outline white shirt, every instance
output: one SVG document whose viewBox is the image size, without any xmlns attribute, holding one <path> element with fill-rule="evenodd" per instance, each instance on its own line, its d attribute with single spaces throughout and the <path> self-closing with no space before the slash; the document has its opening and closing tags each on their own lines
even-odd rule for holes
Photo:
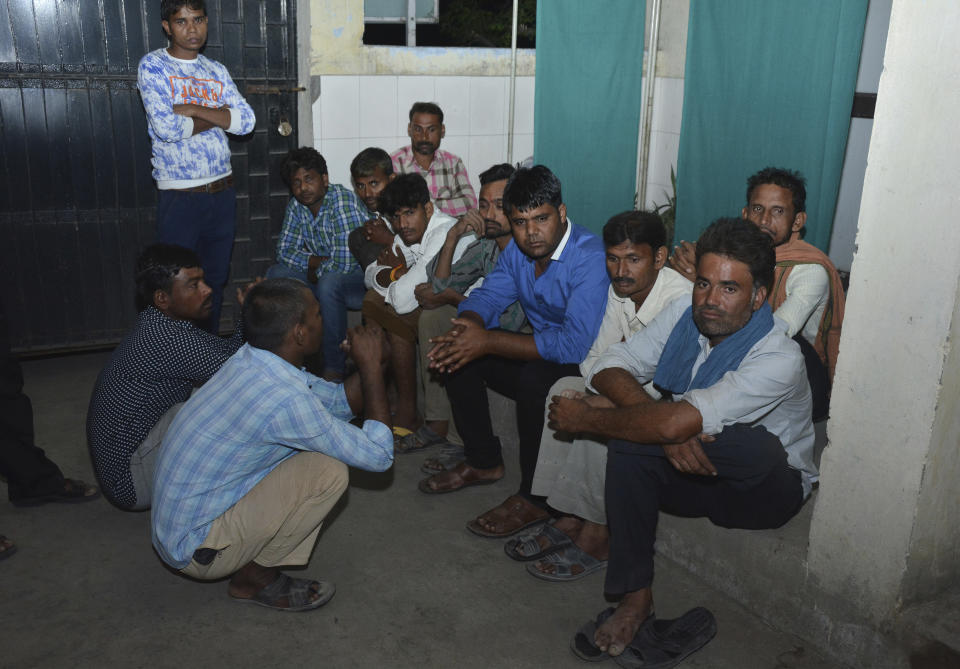
<svg viewBox="0 0 960 669">
<path fill-rule="evenodd" d="M 775 316 L 773 328 L 750 349 L 737 369 L 726 372 L 720 380 L 708 388 L 690 390 L 673 400 L 685 400 L 699 411 L 702 421 L 702 431 L 707 434 L 718 434 L 727 426 L 739 423 L 751 426 L 761 425 L 779 438 L 787 454 L 789 465 L 801 472 L 804 495 L 809 495 L 813 481 L 818 480 L 818 472 L 813 460 L 815 434 L 811 417 L 812 398 L 802 355 L 796 342 L 788 337 L 785 323 Z M 665 307 L 649 325 L 627 341 L 611 345 L 597 362 L 586 381 L 592 391 L 592 376 L 604 369 L 614 367 L 625 369 L 642 383 L 652 380 L 665 344 L 676 323 L 691 304 L 689 298 L 678 298 Z M 701 334 L 698 339 L 700 350 L 692 370 L 691 379 L 712 351 L 709 340 Z"/>
<path fill-rule="evenodd" d="M 393 307 L 398 314 L 410 313 L 419 307 L 414 291 L 416 286 L 427 281 L 426 269 L 429 261 L 442 249 L 448 231 L 458 220 L 442 212 L 435 206 L 434 211 L 420 242 L 407 246 L 398 234 L 391 243 L 395 252 L 399 251 L 404 257 L 408 270 L 405 274 L 385 287 L 380 285 L 376 280 L 377 275 L 384 269 L 392 269 L 388 266 L 373 262 L 365 270 L 365 284 L 383 296 L 387 304 Z M 459 260 L 467 246 L 475 240 L 475 235 L 466 235 L 459 240 L 453 253 L 453 262 Z"/>
<path fill-rule="evenodd" d="M 611 284 L 609 289 L 605 313 L 596 339 L 586 357 L 580 365 L 581 374 L 587 376 L 601 355 L 610 345 L 628 339 L 634 334 L 640 331 L 669 303 L 678 297 L 691 295 L 693 284 L 677 272 L 664 266 L 659 272 L 653 286 L 640 308 L 628 297 L 619 297 Z"/>
</svg>

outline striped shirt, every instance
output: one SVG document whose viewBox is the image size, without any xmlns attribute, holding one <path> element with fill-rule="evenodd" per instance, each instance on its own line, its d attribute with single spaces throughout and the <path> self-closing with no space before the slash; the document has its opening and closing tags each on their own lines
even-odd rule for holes
<svg viewBox="0 0 960 669">
<path fill-rule="evenodd" d="M 366 208 L 352 191 L 338 184 L 330 184 L 317 215 L 313 216 L 309 208 L 291 197 L 287 206 L 277 246 L 277 260 L 294 269 L 307 272 L 310 255 L 329 256 L 318 266 L 318 275 L 325 273 L 349 274 L 359 268 L 349 248 L 348 235 L 370 217 Z"/>
<path fill-rule="evenodd" d="M 153 543 L 163 560 L 179 570 L 187 565 L 208 534 L 211 523 L 243 497 L 279 463 L 301 451 L 321 452 L 362 470 L 385 471 L 393 462 L 393 436 L 390 428 L 377 421 L 365 420 L 362 429 L 347 422 L 353 417 L 342 385 L 332 384 L 295 367 L 273 353 L 245 345 L 198 391 L 194 393 L 177 415 L 164 438 L 155 473 L 152 517 Z"/>
<path fill-rule="evenodd" d="M 418 173 L 426 180 L 431 197 L 437 207 L 450 216 L 459 217 L 479 205 L 466 169 L 462 161 L 458 156 L 439 149 L 435 152 L 433 161 L 428 170 L 424 170 L 416 163 L 412 146 L 408 145 L 397 150 L 391 154 L 394 170 L 397 174 Z"/>
</svg>

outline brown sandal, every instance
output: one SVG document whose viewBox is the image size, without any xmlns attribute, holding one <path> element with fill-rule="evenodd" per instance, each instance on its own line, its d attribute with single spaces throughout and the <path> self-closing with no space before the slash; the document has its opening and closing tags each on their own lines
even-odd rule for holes
<svg viewBox="0 0 960 669">
<path fill-rule="evenodd" d="M 510 536 L 526 528 L 549 520 L 551 514 L 519 495 L 512 495 L 498 506 L 466 524 L 467 529 L 480 536 L 498 538 Z M 481 518 L 491 521 L 500 529 L 489 531 L 479 522 Z"/>
<path fill-rule="evenodd" d="M 418 485 L 419 490 L 427 494 L 442 494 L 456 491 L 469 486 L 493 484 L 501 479 L 504 475 L 502 466 L 490 469 L 480 469 L 469 466 L 465 461 L 452 469 L 440 472 L 420 481 Z M 499 475 L 492 477 L 483 475 L 500 470 Z"/>
</svg>

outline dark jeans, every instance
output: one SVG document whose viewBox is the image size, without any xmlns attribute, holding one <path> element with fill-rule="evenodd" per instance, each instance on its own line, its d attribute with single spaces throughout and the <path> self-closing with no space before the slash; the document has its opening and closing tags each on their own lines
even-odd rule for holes
<svg viewBox="0 0 960 669">
<path fill-rule="evenodd" d="M 446 387 L 456 427 L 464 442 L 466 461 L 472 467 L 488 469 L 503 463 L 499 438 L 494 435 L 490 416 L 487 392 L 488 387 L 514 400 L 516 407 L 521 475 L 520 494 L 532 500 L 530 492 L 537 462 L 543 425 L 544 408 L 549 390 L 556 381 L 565 376 L 579 376 L 579 367 L 574 364 L 562 364 L 543 360 L 521 361 L 492 356 L 487 356 L 470 363 L 446 378 Z"/>
<path fill-rule="evenodd" d="M 604 590 L 612 594 L 624 594 L 651 586 L 653 578 L 653 558 L 657 524 L 660 510 L 683 517 L 707 517 L 716 525 L 729 528 L 764 529 L 780 527 L 795 515 L 803 503 L 803 491 L 800 472 L 788 466 L 786 453 L 779 439 L 764 428 L 735 425 L 723 429 L 714 442 L 703 444 L 703 449 L 718 472 L 716 478 L 679 473 L 667 460 L 662 447 L 615 440 L 609 441 L 605 491 L 610 540 L 610 555 Z"/>
<path fill-rule="evenodd" d="M 22 392 L 23 382 L 22 372 L 17 358 L 11 354 L 6 319 L 2 303 L 0 303 L 0 475 L 7 479 L 9 500 L 45 495 L 63 491 L 64 479 L 61 470 L 45 456 L 44 451 L 34 445 L 34 426 L 31 400 Z"/>
<path fill-rule="evenodd" d="M 205 281 L 212 290 L 213 305 L 210 316 L 202 325 L 208 331 L 218 334 L 223 292 L 228 278 L 236 224 L 236 196 L 234 188 L 229 188 L 213 194 L 162 190 L 158 191 L 158 209 L 157 220 L 158 242 L 181 245 L 196 252 L 200 259 Z"/>
</svg>

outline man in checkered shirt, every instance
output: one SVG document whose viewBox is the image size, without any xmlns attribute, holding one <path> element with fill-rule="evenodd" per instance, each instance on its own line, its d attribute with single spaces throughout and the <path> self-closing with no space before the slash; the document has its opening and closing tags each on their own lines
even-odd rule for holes
<svg viewBox="0 0 960 669">
<path fill-rule="evenodd" d="M 412 143 L 395 151 L 391 155 L 395 172 L 399 174 L 418 173 L 426 180 L 433 203 L 444 213 L 458 218 L 479 205 L 464 164 L 458 156 L 439 149 L 441 141 L 445 134 L 444 115 L 440 107 L 433 102 L 415 102 L 411 108 L 409 114 L 408 134 Z"/>
<path fill-rule="evenodd" d="M 352 191 L 339 184 L 330 184 L 325 160 L 314 148 L 303 147 L 289 151 L 281 166 L 281 174 L 291 190 L 292 196 L 288 204 L 277 246 L 277 263 L 267 271 L 267 278 L 286 277 L 308 282 L 321 307 L 324 324 L 323 346 L 323 378 L 337 383 L 343 379 L 346 355 L 339 349 L 347 330 L 347 309 L 359 310 L 366 290 L 362 268 L 358 265 L 349 248 L 348 239 L 350 232 L 361 226 L 368 217 L 365 207 Z"/>
</svg>

